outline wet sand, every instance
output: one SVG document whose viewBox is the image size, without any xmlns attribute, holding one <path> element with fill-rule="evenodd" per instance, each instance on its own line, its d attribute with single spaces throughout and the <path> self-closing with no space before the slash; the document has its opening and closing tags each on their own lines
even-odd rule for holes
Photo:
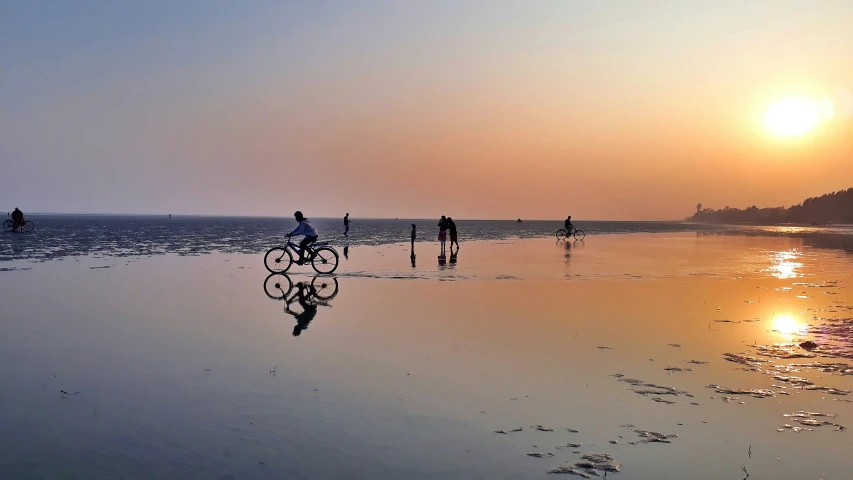
<svg viewBox="0 0 853 480">
<path fill-rule="evenodd" d="M 583 454 L 606 453 L 620 466 L 619 478 L 744 478 L 743 466 L 752 478 L 847 478 L 852 464 L 846 427 L 853 427 L 853 360 L 849 253 L 813 247 L 798 239 L 673 233 L 599 236 L 568 245 L 548 239 L 465 242 L 452 264 L 439 265 L 438 246 L 416 244 L 414 268 L 409 244 L 350 247 L 337 275 L 337 293 L 318 305 L 316 316 L 296 338 L 292 334 L 297 319 L 263 291 L 267 274 L 258 255 L 215 254 L 192 257 L 82 257 L 41 263 L 7 262 L 0 274 L 0 298 L 6 306 L 0 331 L 0 477 L 21 478 L 123 478 L 540 478 L 571 470 L 593 476 Z M 312 282 L 305 267 L 295 267 L 288 282 Z M 592 463 L 604 476 L 605 463 Z"/>
</svg>

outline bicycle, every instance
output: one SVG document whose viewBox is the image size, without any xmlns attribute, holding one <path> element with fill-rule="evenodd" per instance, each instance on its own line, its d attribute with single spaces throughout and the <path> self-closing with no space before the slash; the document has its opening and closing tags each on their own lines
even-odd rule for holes
<svg viewBox="0 0 853 480">
<path fill-rule="evenodd" d="M 316 242 L 308 245 L 305 249 L 304 263 L 310 262 L 314 270 L 319 274 L 328 275 L 332 273 L 337 269 L 339 261 L 339 256 L 336 250 L 329 245 L 329 242 Z M 291 250 L 298 254 L 299 245 L 292 242 L 289 239 L 284 247 L 274 247 L 265 254 L 264 261 L 265 267 L 272 273 L 283 273 L 289 270 L 294 261 Z"/>
<path fill-rule="evenodd" d="M 556 231 L 555 235 L 558 240 L 562 239 L 564 240 L 568 238 L 569 236 L 573 236 L 575 240 L 584 240 L 585 236 L 585 232 L 575 227 L 570 235 L 566 229 L 560 229 Z"/>
<path fill-rule="evenodd" d="M 31 232 L 34 228 L 34 224 L 30 221 L 26 221 L 22 224 L 16 227 L 13 220 L 7 220 L 3 222 L 3 230 L 6 232 L 12 232 L 19 228 L 23 232 Z"/>
</svg>

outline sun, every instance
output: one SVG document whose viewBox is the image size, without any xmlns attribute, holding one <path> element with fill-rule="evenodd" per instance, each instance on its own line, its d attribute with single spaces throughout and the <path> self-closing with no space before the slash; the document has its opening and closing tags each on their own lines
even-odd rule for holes
<svg viewBox="0 0 853 480">
<path fill-rule="evenodd" d="M 820 123 L 822 119 L 821 109 L 818 103 L 806 98 L 795 97 L 784 99 L 771 106 L 765 116 L 765 125 L 769 132 L 779 137 L 786 138 L 802 136 L 814 130 Z"/>
</svg>

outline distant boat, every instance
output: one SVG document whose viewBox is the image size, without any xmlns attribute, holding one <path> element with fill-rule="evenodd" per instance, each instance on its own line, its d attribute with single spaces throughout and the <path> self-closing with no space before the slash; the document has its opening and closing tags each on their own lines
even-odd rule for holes
<svg viewBox="0 0 853 480">
<path fill-rule="evenodd" d="M 517 223 L 522 223 L 522 221 L 519 217 L 519 219 L 517 219 Z"/>
</svg>

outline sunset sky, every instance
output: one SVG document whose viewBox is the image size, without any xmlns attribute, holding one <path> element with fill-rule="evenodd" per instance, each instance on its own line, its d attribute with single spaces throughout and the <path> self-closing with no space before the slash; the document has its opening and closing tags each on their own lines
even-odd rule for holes
<svg viewBox="0 0 853 480">
<path fill-rule="evenodd" d="M 4 180 L 0 195 L 0 211 L 19 207 L 26 212 L 161 213 L 288 215 L 299 208 L 310 217 L 334 216 L 422 218 L 448 213 L 458 218 L 558 219 L 569 213 L 578 219 L 680 219 L 692 213 L 698 201 L 709 207 L 790 205 L 806 197 L 853 186 L 853 3 L 849 1 L 568 1 L 216 1 L 32 1 L 0 2 L 0 166 Z M 779 101 L 793 97 L 831 105 L 831 111 L 806 135 L 784 138 L 767 130 L 765 115 Z"/>
</svg>

